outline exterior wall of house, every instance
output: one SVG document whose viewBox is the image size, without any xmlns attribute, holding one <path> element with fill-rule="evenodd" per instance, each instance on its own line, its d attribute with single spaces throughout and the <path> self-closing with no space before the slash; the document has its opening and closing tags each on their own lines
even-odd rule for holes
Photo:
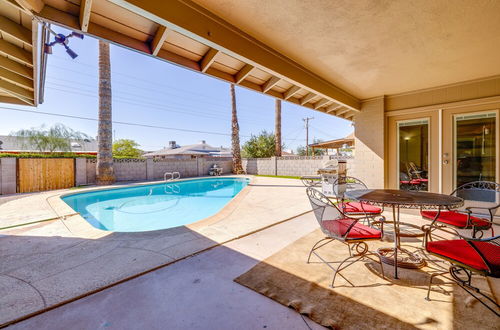
<svg viewBox="0 0 500 330">
<path fill-rule="evenodd" d="M 361 112 L 356 114 L 354 119 L 355 127 L 355 146 L 356 150 L 352 168 L 348 171 L 348 175 L 357 177 L 367 184 L 371 188 L 384 188 L 385 144 L 384 146 L 385 137 L 384 98 L 382 97 L 362 102 Z"/>
<path fill-rule="evenodd" d="M 396 126 L 398 121 L 414 119 L 428 118 L 430 122 L 430 157 L 429 162 L 430 166 L 429 181 L 431 191 L 449 194 L 456 186 L 454 170 L 457 166 L 455 162 L 454 129 L 454 115 L 461 115 L 496 112 L 497 129 L 496 156 L 496 181 L 500 183 L 500 144 L 498 138 L 500 131 L 499 127 L 500 115 L 500 76 L 468 82 L 439 87 L 397 95 L 387 96 L 385 100 L 386 134 L 386 187 L 391 188 L 397 188 L 398 184 L 396 169 L 398 160 L 397 149 Z M 356 144 L 357 151 L 356 158 L 360 155 Z"/>
</svg>

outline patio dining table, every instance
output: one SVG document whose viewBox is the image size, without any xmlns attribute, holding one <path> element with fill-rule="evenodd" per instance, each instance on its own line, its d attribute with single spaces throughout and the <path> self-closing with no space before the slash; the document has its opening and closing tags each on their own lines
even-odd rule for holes
<svg viewBox="0 0 500 330">
<path fill-rule="evenodd" d="M 416 253 L 407 250 L 402 248 L 400 242 L 400 209 L 436 209 L 441 210 L 442 208 L 453 209 L 463 206 L 464 200 L 458 197 L 447 195 L 434 193 L 409 191 L 389 189 L 359 189 L 345 192 L 345 197 L 356 200 L 360 202 L 382 207 L 391 207 L 393 212 L 394 236 L 394 248 L 382 248 L 377 251 L 383 262 L 394 266 L 394 278 L 398 280 L 398 266 L 405 268 L 422 268 L 425 264 L 425 260 Z"/>
</svg>

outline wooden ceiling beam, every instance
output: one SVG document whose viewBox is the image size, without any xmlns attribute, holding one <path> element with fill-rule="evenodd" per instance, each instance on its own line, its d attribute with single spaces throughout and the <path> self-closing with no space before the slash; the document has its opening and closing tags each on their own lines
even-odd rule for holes
<svg viewBox="0 0 500 330">
<path fill-rule="evenodd" d="M 165 41 L 167 37 L 169 30 L 167 27 L 160 25 L 152 41 L 151 42 L 151 54 L 155 56 L 157 56 Z"/>
<path fill-rule="evenodd" d="M 15 96 L 16 97 L 25 99 L 34 100 L 34 97 L 33 92 L 25 89 L 9 82 L 5 80 L 0 80 L 0 88 L 11 95 Z"/>
<path fill-rule="evenodd" d="M 27 78 L 19 75 L 13 72 L 0 67 L 0 79 L 2 79 L 26 89 L 29 90 L 33 91 L 33 80 Z"/>
<path fill-rule="evenodd" d="M 317 96 L 313 93 L 309 93 L 304 96 L 304 97 L 300 99 L 300 104 L 303 105 L 307 103 L 315 97 Z"/>
<path fill-rule="evenodd" d="M 330 113 L 335 111 L 343 107 L 342 105 L 334 104 L 330 106 L 326 109 L 327 114 L 328 113 Z"/>
<path fill-rule="evenodd" d="M 80 9 L 80 14 L 79 18 L 80 28 L 82 32 L 87 32 L 90 21 L 92 2 L 94 0 L 81 0 Z"/>
<path fill-rule="evenodd" d="M 31 12 L 35 12 L 37 13 L 41 12 L 45 5 L 44 1 L 40 0 L 16 0 L 17 3 L 23 8 Z"/>
<path fill-rule="evenodd" d="M 324 99 L 320 99 L 319 101 L 314 104 L 314 108 L 317 109 L 321 108 L 322 107 L 327 105 L 332 102 L 332 100 Z"/>
<path fill-rule="evenodd" d="M 266 93 L 267 92 L 273 88 L 281 79 L 278 77 L 274 77 L 273 75 L 262 87 L 262 92 Z"/>
<path fill-rule="evenodd" d="M 297 86 L 293 86 L 287 90 L 284 95 L 284 99 L 287 100 L 294 96 L 295 94 L 301 90 L 301 87 Z"/>
<path fill-rule="evenodd" d="M 200 66 L 201 72 L 206 72 L 208 68 L 212 65 L 216 58 L 219 52 L 217 49 L 211 48 L 210 48 L 203 57 L 200 62 Z"/>
<path fill-rule="evenodd" d="M 346 107 L 344 107 L 339 110 L 335 112 L 336 117 L 337 116 L 340 116 L 350 111 L 350 109 Z"/>
<path fill-rule="evenodd" d="M 33 79 L 33 69 L 10 59 L 4 56 L 0 56 L 0 67 L 7 70 L 11 71 L 17 74 L 30 79 Z"/>
<path fill-rule="evenodd" d="M 247 64 L 237 72 L 234 78 L 235 78 L 236 85 L 237 84 L 239 84 L 248 77 L 253 70 L 254 68 L 254 66 Z"/>
<path fill-rule="evenodd" d="M 32 66 L 32 55 L 31 53 L 8 42 L 2 39 L 0 39 L 0 53 L 7 56 L 14 58 L 20 62 L 21 62 L 30 66 Z"/>
<path fill-rule="evenodd" d="M 10 20 L 4 16 L 0 16 L 0 30 L 1 32 L 10 36 L 15 39 L 29 45 L 33 44 L 32 43 L 32 35 L 31 31 L 20 24 Z"/>
</svg>

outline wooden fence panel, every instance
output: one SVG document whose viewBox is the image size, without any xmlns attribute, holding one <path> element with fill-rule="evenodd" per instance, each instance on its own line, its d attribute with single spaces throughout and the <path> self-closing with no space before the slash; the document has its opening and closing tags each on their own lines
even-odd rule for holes
<svg viewBox="0 0 500 330">
<path fill-rule="evenodd" d="M 18 192 L 33 192 L 60 189 L 72 187 L 75 185 L 75 176 L 74 159 L 56 158 L 20 158 L 18 161 Z"/>
</svg>

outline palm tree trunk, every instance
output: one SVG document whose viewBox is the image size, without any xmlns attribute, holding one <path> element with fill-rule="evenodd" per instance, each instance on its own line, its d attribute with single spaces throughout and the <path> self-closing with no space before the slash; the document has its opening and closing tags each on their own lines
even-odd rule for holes
<svg viewBox="0 0 500 330">
<path fill-rule="evenodd" d="M 275 103 L 275 156 L 277 157 L 281 157 L 282 155 L 282 151 L 281 130 L 281 100 L 276 98 Z"/>
<path fill-rule="evenodd" d="M 109 44 L 100 40 L 99 43 L 99 100 L 98 145 L 96 179 L 97 184 L 100 185 L 112 184 L 115 180 L 113 166 L 112 143 L 112 108 L 111 85 L 110 57 Z"/>
<path fill-rule="evenodd" d="M 230 88 L 232 107 L 232 132 L 231 136 L 232 140 L 232 155 L 233 169 L 233 173 L 238 174 L 244 174 L 244 171 L 242 165 L 240 146 L 239 133 L 239 126 L 237 116 L 236 100 L 234 84 L 230 84 Z"/>
</svg>

